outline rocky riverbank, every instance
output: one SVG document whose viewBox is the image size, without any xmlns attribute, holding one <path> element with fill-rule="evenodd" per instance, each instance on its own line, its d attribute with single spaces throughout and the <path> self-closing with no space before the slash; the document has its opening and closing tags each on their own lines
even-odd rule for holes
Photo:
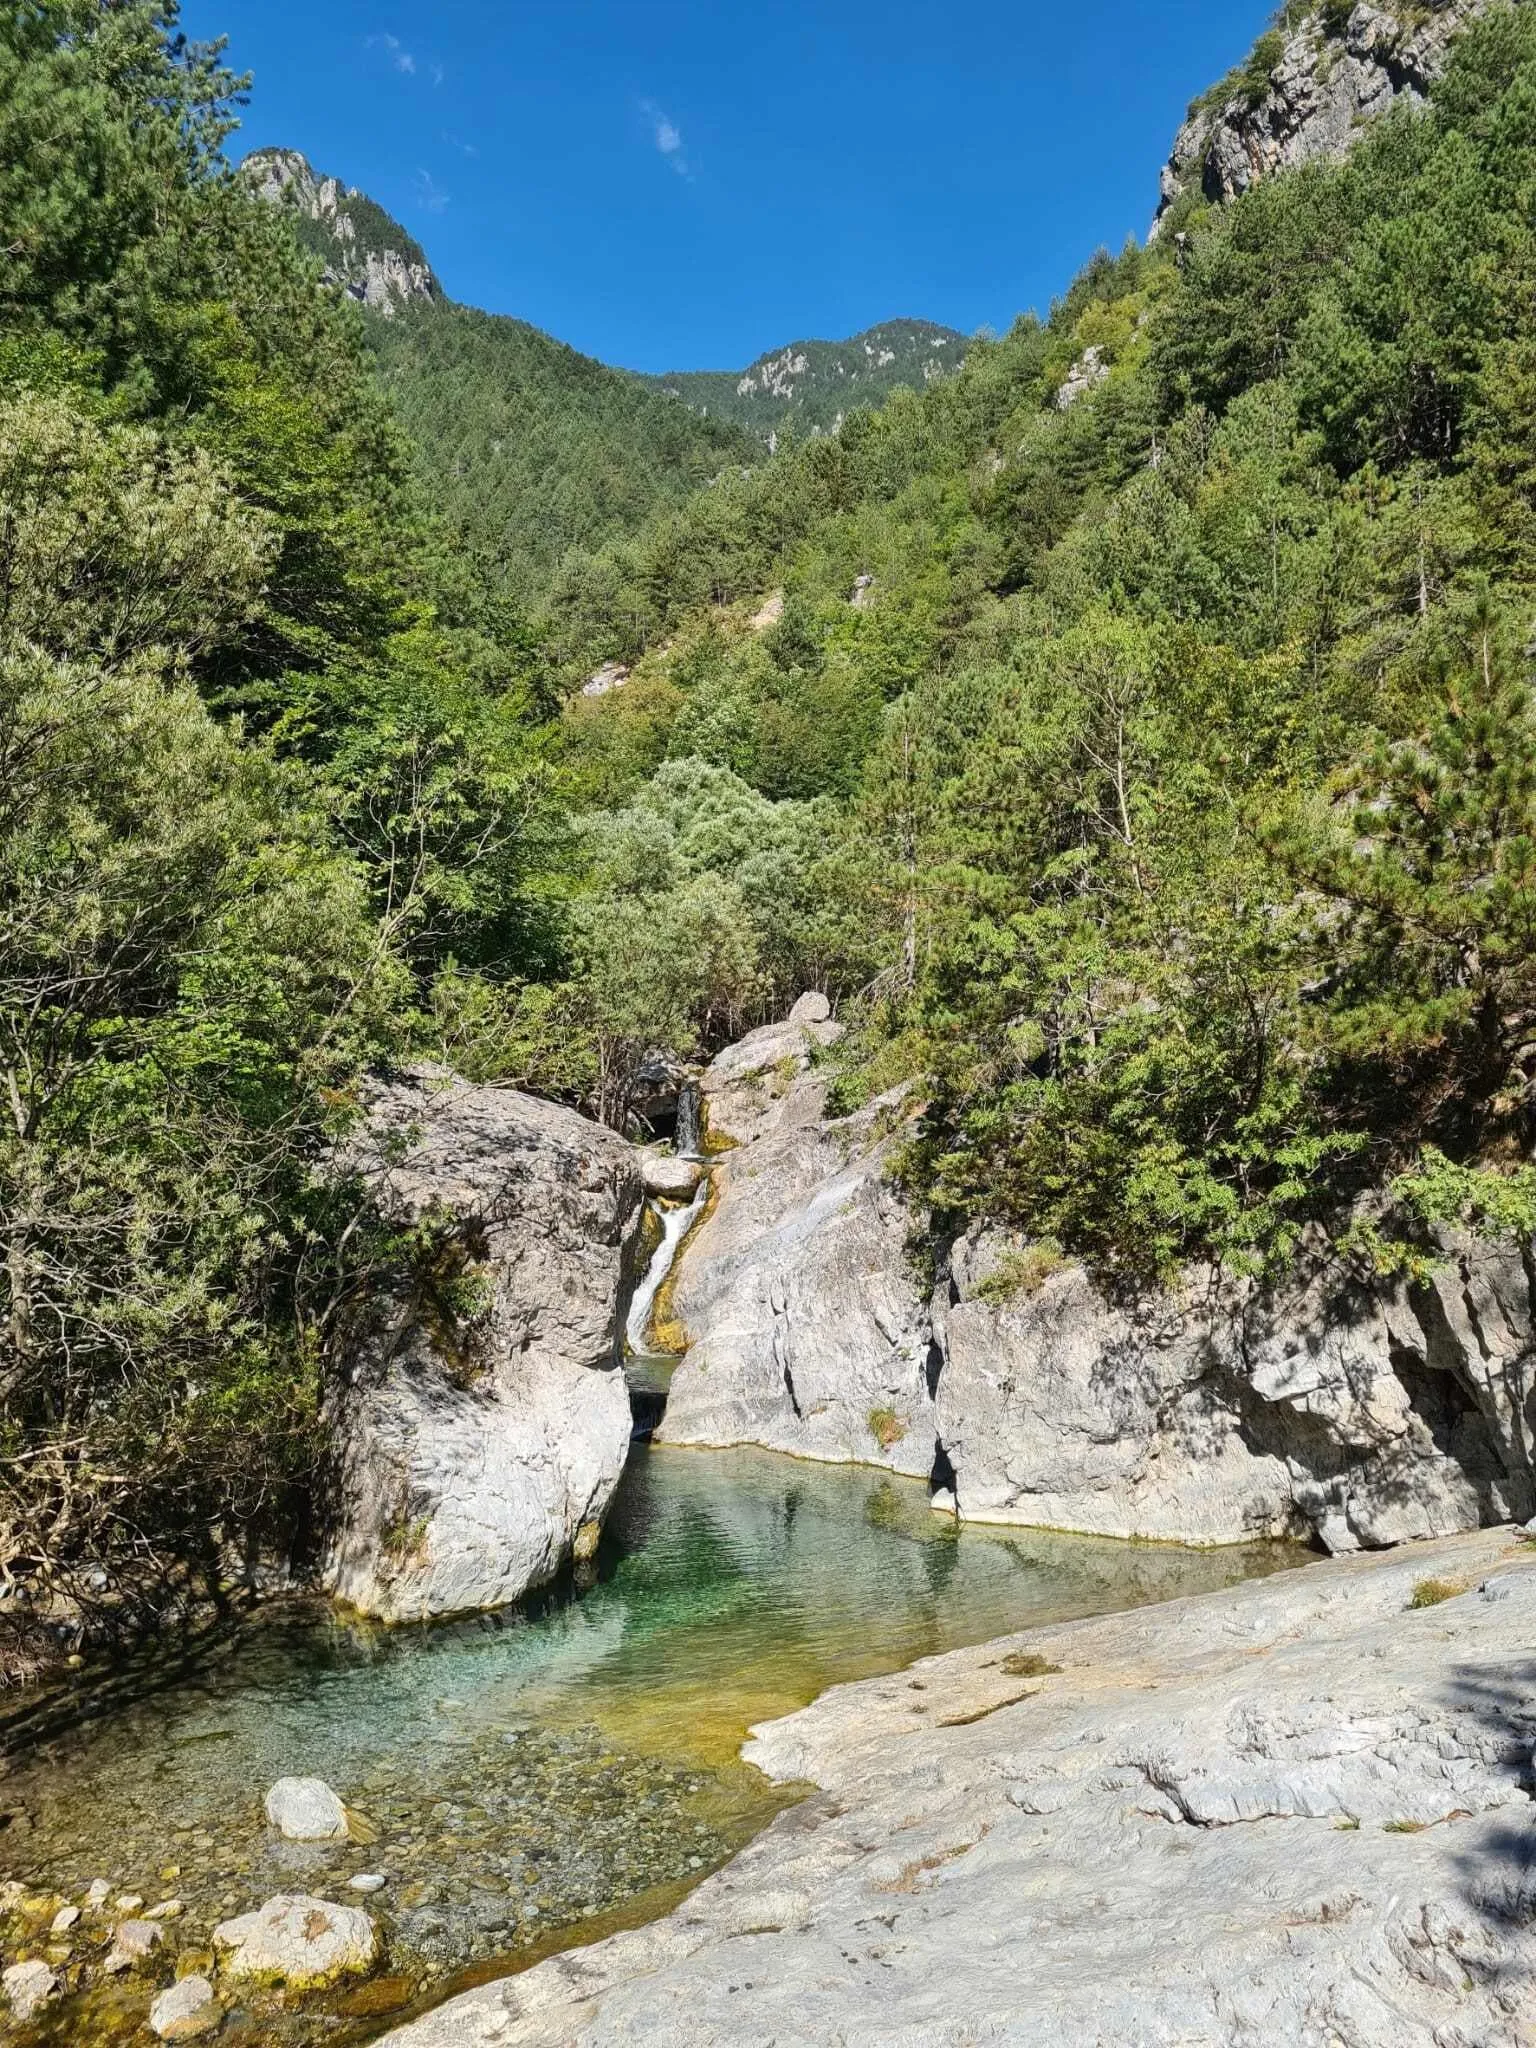
<svg viewBox="0 0 1536 2048">
<path fill-rule="evenodd" d="M 927 1661 L 895 1677 L 835 1689 L 807 1710 L 757 1730 L 746 1754 L 778 1780 L 808 1779 L 819 1787 L 666 1919 L 471 1993 L 390 2038 L 391 2048 L 759 2047 L 766 2041 L 858 2048 L 953 2048 L 986 2041 L 1071 2048 L 1158 2041 L 1200 2048 L 1302 2043 L 1338 2048 L 1521 2048 L 1536 2021 L 1536 1806 L 1534 1802 L 1536 1553 L 1507 1529 L 1332 1563 L 1153 1609 L 1039 1631 Z"/>
</svg>

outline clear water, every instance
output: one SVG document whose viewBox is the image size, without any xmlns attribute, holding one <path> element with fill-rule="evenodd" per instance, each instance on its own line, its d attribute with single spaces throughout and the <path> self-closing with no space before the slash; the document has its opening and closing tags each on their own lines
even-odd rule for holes
<svg viewBox="0 0 1536 2048">
<path fill-rule="evenodd" d="M 285 1889 L 347 1899 L 350 1874 L 381 1870 L 391 1882 L 369 1904 L 388 1934 L 383 1982 L 280 2011 L 257 2004 L 230 2017 L 221 2042 L 299 2044 L 360 2041 L 382 2023 L 376 2016 L 542 1952 L 618 1912 L 655 1910 L 736 1850 L 787 1798 L 737 1758 L 749 1725 L 801 1707 L 828 1685 L 897 1668 L 917 1657 L 1024 1627 L 1201 1591 L 1299 1561 L 1279 1545 L 1203 1553 L 1035 1533 L 960 1528 L 928 1509 L 926 1488 L 862 1469 L 821 1467 L 758 1452 L 706 1453 L 638 1447 L 608 1525 L 594 1585 L 537 1613 L 389 1634 L 307 1611 L 264 1620 L 198 1675 L 163 1685 L 36 1753 L 0 1782 L 0 1874 L 78 1899 L 93 1877 L 185 1910 L 167 1925 L 166 1982 L 174 1953 L 205 1948 L 213 1923 Z M 320 1775 L 363 1815 L 377 1837 L 366 1845 L 284 1846 L 263 1825 L 263 1792 L 281 1774 Z M 143 1981 L 87 1994 L 18 2041 L 127 2040 L 142 2022 L 150 1985 Z M 76 1932 L 69 1967 L 89 1966 L 94 1940 L 88 1923 Z"/>
</svg>

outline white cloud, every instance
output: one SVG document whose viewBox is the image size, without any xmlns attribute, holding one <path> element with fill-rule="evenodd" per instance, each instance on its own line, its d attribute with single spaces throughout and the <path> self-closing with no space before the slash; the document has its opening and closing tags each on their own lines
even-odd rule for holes
<svg viewBox="0 0 1536 2048">
<path fill-rule="evenodd" d="M 470 159 L 476 159 L 479 155 L 478 147 L 450 131 L 443 131 L 441 138 L 444 144 Z"/>
<path fill-rule="evenodd" d="M 417 68 L 415 56 L 405 48 L 399 38 L 388 32 L 368 37 L 368 47 L 382 49 L 395 69 L 405 75 L 415 75 Z"/>
<path fill-rule="evenodd" d="M 641 109 L 652 129 L 654 145 L 665 161 L 680 175 L 686 178 L 691 175 L 689 163 L 681 130 L 656 103 L 648 100 L 641 103 Z"/>
<path fill-rule="evenodd" d="M 445 79 L 445 69 L 440 63 L 433 63 L 430 67 L 430 75 L 434 87 L 441 87 Z"/>
<path fill-rule="evenodd" d="M 416 175 L 416 195 L 418 205 L 430 213 L 441 214 L 450 204 L 450 195 L 439 186 L 427 170 L 419 169 Z"/>
</svg>

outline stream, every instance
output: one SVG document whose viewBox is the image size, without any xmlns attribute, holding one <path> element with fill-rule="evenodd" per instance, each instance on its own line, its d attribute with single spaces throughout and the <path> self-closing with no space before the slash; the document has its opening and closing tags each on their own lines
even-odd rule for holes
<svg viewBox="0 0 1536 2048">
<path fill-rule="evenodd" d="M 1204 1552 L 958 1525 L 930 1511 L 926 1487 L 861 1468 L 820 1467 L 757 1451 L 710 1453 L 637 1445 L 605 1532 L 594 1585 L 521 1612 L 414 1630 L 377 1631 L 307 1603 L 269 1609 L 219 1657 L 143 1690 L 104 1718 L 48 1740 L 0 1780 L 0 1874 L 78 1901 L 95 1878 L 153 1903 L 175 1897 L 158 1982 L 206 1950 L 214 1923 L 284 1890 L 352 1900 L 351 1875 L 382 1872 L 389 1881 L 368 1903 L 386 1934 L 387 1959 L 374 1981 L 297 2002 L 255 1998 L 227 2018 L 220 2043 L 281 2048 L 362 2041 L 448 1992 L 611 1926 L 660 1912 L 758 1831 L 789 1798 L 738 1759 L 748 1725 L 801 1707 L 826 1687 L 1021 1627 L 1199 1592 L 1299 1561 L 1286 1546 Z M 367 1846 L 284 1844 L 263 1823 L 265 1788 L 284 1773 L 325 1777 L 377 1834 Z M 4 2038 L 25 2043 L 142 2042 L 147 1984 L 127 1978 L 51 2008 Z M 71 1969 L 97 1956 L 111 1925 L 85 1920 L 68 1943 Z"/>
</svg>

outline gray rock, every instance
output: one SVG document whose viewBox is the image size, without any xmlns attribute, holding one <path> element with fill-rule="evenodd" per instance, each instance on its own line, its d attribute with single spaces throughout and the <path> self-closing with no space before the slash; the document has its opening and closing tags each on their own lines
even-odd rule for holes
<svg viewBox="0 0 1536 2048">
<path fill-rule="evenodd" d="M 60 1982 L 53 1970 L 43 1961 L 33 1960 L 16 1963 L 5 1969 L 0 1979 L 12 2013 L 18 2021 L 27 2021 L 58 1992 Z"/>
<path fill-rule="evenodd" d="M 1229 201 L 1275 171 L 1321 159 L 1336 160 L 1347 154 L 1368 123 L 1401 99 L 1416 104 L 1443 70 L 1454 34 L 1490 6 L 1492 0 L 1442 0 L 1417 22 L 1363 3 L 1355 6 L 1341 35 L 1330 38 L 1316 12 L 1303 17 L 1287 38 L 1264 95 L 1255 105 L 1242 94 L 1195 112 L 1180 130 L 1161 180 L 1159 220 L 1185 189 L 1198 188 L 1211 202 Z"/>
<path fill-rule="evenodd" d="M 157 1923 L 139 1919 L 127 1919 L 117 1926 L 112 1947 L 103 1965 L 104 1972 L 114 1975 L 123 1973 L 147 1961 L 162 1944 L 164 1937 L 162 1927 Z"/>
<path fill-rule="evenodd" d="M 211 1983 L 203 1976 L 190 1974 L 155 1998 L 150 2010 L 149 2023 L 151 2031 L 161 2040 L 176 2041 L 200 2038 L 217 2032 L 223 2017 Z"/>
<path fill-rule="evenodd" d="M 66 1905 L 58 1910 L 50 1925 L 50 1934 L 56 1938 L 67 1935 L 81 1919 L 81 1908 L 74 1905 Z"/>
<path fill-rule="evenodd" d="M 323 1781 L 313 1778 L 284 1777 L 274 1784 L 265 1797 L 266 1820 L 288 1839 L 298 1841 L 319 1841 L 345 1838 L 348 1832 L 346 1810 L 338 1795 Z"/>
<path fill-rule="evenodd" d="M 214 1946 L 222 1955 L 225 1976 L 283 1984 L 294 1989 L 320 1987 L 350 1975 L 367 1974 L 377 1955 L 377 1936 L 371 1917 L 362 1910 L 303 1895 L 281 1895 L 270 1900 L 257 1911 L 219 1924 L 213 1931 Z"/>
<path fill-rule="evenodd" d="M 707 1171 L 704 1161 L 688 1159 L 665 1153 L 647 1151 L 641 1154 L 641 1168 L 646 1192 L 655 1197 L 674 1200 L 687 1200 L 695 1194 Z"/>
<path fill-rule="evenodd" d="M 242 177 L 259 198 L 272 205 L 295 213 L 321 229 L 326 245 L 324 279 L 359 303 L 390 318 L 412 302 L 434 303 L 438 295 L 437 281 L 413 241 L 395 224 L 357 207 L 362 194 L 343 187 L 337 179 L 317 173 L 301 153 L 286 148 L 254 151 L 241 167 Z M 359 230 L 359 220 L 376 239 L 366 242 Z"/>
<path fill-rule="evenodd" d="M 358 1873 L 349 1879 L 349 1888 L 361 1894 L 374 1894 L 384 1889 L 388 1881 L 387 1877 L 379 1873 Z"/>
<path fill-rule="evenodd" d="M 757 1730 L 745 1754 L 777 1780 L 819 1787 L 664 1920 L 471 1992 L 390 2037 L 391 2048 L 750 2048 L 767 2041 L 835 2048 L 1122 2048 L 1175 2041 L 1197 2047 L 1516 2048 L 1528 2027 L 1536 1966 L 1536 1813 L 1524 1788 L 1536 1725 L 1527 1672 L 1536 1614 L 1536 1567 L 1500 1532 L 1376 1556 L 1333 1561 L 1209 1596 L 1048 1630 L 925 1661 L 912 1673 L 834 1689 L 805 1711 Z M 1493 1572 L 1510 1594 L 1494 1605 L 1471 1596 L 1416 1614 L 1408 1606 L 1420 1578 L 1469 1582 Z M 1040 1676 L 1010 1675 L 1010 1653 Z"/>
<path fill-rule="evenodd" d="M 1444 1265 L 1426 1290 L 1364 1281 L 1319 1232 L 1312 1234 L 1294 1274 L 1275 1291 L 1190 1277 L 1181 1289 L 1128 1304 L 1110 1303 L 1079 1268 L 1066 1268 L 1010 1300 L 988 1299 L 985 1282 L 998 1254 L 983 1235 L 956 1246 L 951 1294 L 936 1318 L 945 1361 L 936 1396 L 937 1421 L 963 1517 L 1119 1536 L 1226 1544 L 1255 1536 L 1317 1536 L 1334 1553 L 1451 1533 L 1525 1513 L 1534 1498 L 1529 1448 L 1536 1422 L 1536 1303 L 1520 1249 L 1446 1239 Z"/>
<path fill-rule="evenodd" d="M 1056 407 L 1062 411 L 1068 410 L 1090 391 L 1108 379 L 1110 372 L 1104 349 L 1098 345 L 1093 345 L 1073 364 L 1056 397 Z"/>
<path fill-rule="evenodd" d="M 828 1462 L 863 1462 L 926 1477 L 933 1465 L 936 1433 L 928 1377 L 931 1335 L 927 1307 L 908 1267 L 908 1214 L 884 1172 L 904 1115 L 900 1097 L 888 1097 L 843 1122 L 823 1124 L 825 1084 L 809 1063 L 812 1046 L 830 1043 L 839 1029 L 824 1018 L 825 998 L 802 998 L 802 1017 L 754 1033 L 716 1059 L 703 1081 L 711 1133 L 743 1141 L 714 1161 L 716 1201 L 678 1265 L 672 1302 L 691 1344 L 674 1375 L 657 1442 L 696 1445 L 754 1444 Z"/>
<path fill-rule="evenodd" d="M 567 1109 L 506 1090 L 474 1087 L 426 1071 L 374 1092 L 367 1135 L 344 1161 L 368 1175 L 380 1212 L 397 1227 L 447 1219 L 453 1233 L 456 1281 L 479 1288 L 479 1307 L 468 1317 L 405 1273 L 357 1338 L 329 1415 L 335 1458 L 335 1532 L 325 1564 L 325 1581 L 338 1598 L 393 1623 L 505 1605 L 555 1575 L 569 1558 L 581 1527 L 602 1521 L 623 1468 L 633 1425 L 618 1347 L 630 1255 L 643 1207 L 643 1185 L 635 1154 L 626 1142 Z"/>
</svg>

